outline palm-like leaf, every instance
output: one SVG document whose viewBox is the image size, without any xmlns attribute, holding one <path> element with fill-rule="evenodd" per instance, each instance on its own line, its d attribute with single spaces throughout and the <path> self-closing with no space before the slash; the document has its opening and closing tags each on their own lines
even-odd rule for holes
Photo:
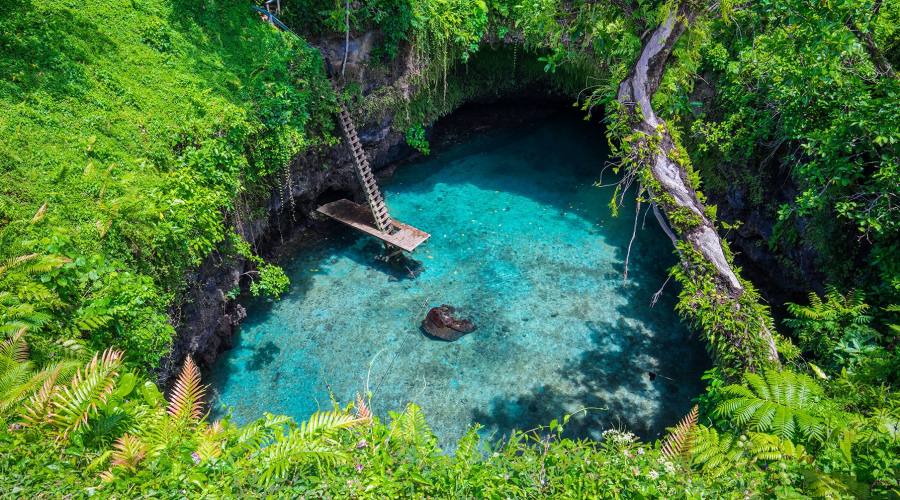
<svg viewBox="0 0 900 500">
<path fill-rule="evenodd" d="M 114 467 L 121 467 L 131 471 L 135 470 L 136 466 L 147 455 L 147 446 L 136 436 L 125 434 L 118 439 L 114 445 L 114 450 L 111 465 Z"/>
<path fill-rule="evenodd" d="M 429 426 L 428 426 L 421 408 L 414 404 L 410 403 L 402 414 L 392 414 L 392 418 L 390 429 L 391 436 L 395 436 L 404 441 L 419 447 L 433 446 L 436 440 Z"/>
<path fill-rule="evenodd" d="M 59 299 L 45 286 L 30 278 L 56 268 L 70 260 L 59 256 L 43 256 L 35 253 L 31 253 L 10 258 L 0 261 L 0 336 L 13 335 L 22 328 L 30 328 L 34 331 L 50 319 L 50 315 L 43 310 Z"/>
<path fill-rule="evenodd" d="M 149 451 L 149 447 L 137 437 L 129 434 L 125 434 L 115 441 L 113 446 L 111 466 L 109 470 L 100 474 L 101 478 L 106 482 L 114 480 L 116 472 L 122 471 L 127 472 L 135 472 L 139 463 L 143 460 Z"/>
<path fill-rule="evenodd" d="M 65 257 L 52 255 L 44 256 L 34 253 L 8 258 L 4 261 L 0 262 L 0 276 L 12 271 L 20 272 L 26 275 L 35 275 L 49 271 L 71 261 L 71 260 Z"/>
<path fill-rule="evenodd" d="M 746 385 L 734 384 L 722 389 L 724 397 L 715 410 L 718 415 L 731 419 L 735 425 L 742 429 L 764 432 L 772 432 L 784 439 L 805 438 L 820 439 L 824 436 L 825 428 L 823 416 L 825 410 L 819 404 L 822 398 L 822 390 L 813 379 L 805 375 L 787 371 L 768 370 L 763 374 L 747 373 L 745 377 Z"/>
<path fill-rule="evenodd" d="M 29 349 L 24 337 L 27 330 L 25 327 L 21 327 L 9 338 L 0 343 L 0 357 L 4 357 L 16 362 L 23 363 L 28 360 L 29 354 Z"/>
<path fill-rule="evenodd" d="M 699 412 L 698 406 L 694 405 L 690 412 L 669 432 L 662 445 L 662 452 L 665 457 L 671 460 L 682 456 L 689 453 L 691 446 L 694 432 L 697 424 Z"/>
<path fill-rule="evenodd" d="M 30 362 L 23 363 L 19 366 L 27 367 L 29 374 L 28 378 L 6 391 L 0 390 L 0 415 L 7 415 L 15 413 L 23 414 L 27 418 L 28 412 L 33 403 L 37 403 L 51 394 L 58 381 L 65 380 L 75 372 L 81 363 L 70 360 L 51 365 L 37 372 L 32 371 Z M 0 386 L 4 385 L 0 381 Z"/>
<path fill-rule="evenodd" d="M 329 412 L 316 412 L 306 421 L 302 422 L 299 429 L 299 433 L 306 438 L 313 438 L 321 436 L 329 437 L 335 432 L 361 423 L 365 420 L 339 411 L 333 411 Z"/>
<path fill-rule="evenodd" d="M 730 434 L 720 434 L 713 428 L 698 425 L 695 430 L 692 451 L 692 458 L 694 465 L 699 466 L 704 473 L 714 477 L 718 477 L 733 469 L 744 466 L 747 462 L 743 444 L 740 439 Z"/>
<path fill-rule="evenodd" d="M 308 440 L 301 436 L 299 431 L 295 430 L 266 448 L 260 456 L 260 478 L 263 483 L 268 484 L 274 479 L 284 478 L 288 473 L 304 466 L 335 463 L 344 460 L 347 454 L 328 443 L 315 440 Z"/>
<path fill-rule="evenodd" d="M 235 445 L 232 449 L 231 453 L 236 455 L 251 451 L 256 451 L 265 447 L 276 439 L 276 436 L 280 435 L 292 420 L 286 416 L 266 413 L 264 419 L 260 419 L 242 427 L 235 441 Z"/>
<path fill-rule="evenodd" d="M 188 420 L 196 422 L 203 417 L 203 399 L 206 388 L 201 383 L 200 371 L 189 355 L 187 357 L 172 390 L 167 411 L 174 418 L 180 420 Z"/>
<path fill-rule="evenodd" d="M 812 458 L 807 455 L 804 447 L 770 434 L 762 433 L 753 433 L 738 436 L 727 433 L 718 433 L 715 429 L 697 425 L 693 434 L 694 439 L 691 452 L 693 464 L 712 477 L 718 477 L 732 470 L 746 467 L 761 462 L 768 463 L 786 460 L 811 462 Z"/>
<path fill-rule="evenodd" d="M 372 418 L 372 414 L 369 408 L 365 398 L 361 395 L 357 393 L 356 401 L 356 405 L 355 409 L 357 417 L 360 419 L 367 420 L 371 422 Z"/>
<path fill-rule="evenodd" d="M 92 359 L 82 370 L 78 371 L 67 386 L 60 387 L 53 395 L 51 402 L 51 407 L 48 418 L 51 423 L 60 430 L 60 438 L 65 439 L 72 432 L 88 425 L 89 418 L 97 413 L 98 404 L 105 403 L 115 387 L 116 379 L 122 358 L 122 352 L 109 349 L 100 355 L 95 355 Z"/>
<path fill-rule="evenodd" d="M 336 432 L 367 421 L 342 412 L 334 411 L 332 412 L 317 412 L 297 428 L 292 430 L 285 435 L 278 436 L 275 441 L 261 451 L 257 458 L 261 466 L 260 475 L 262 482 L 268 483 L 273 479 L 283 478 L 290 472 L 311 464 L 333 463 L 344 459 L 347 455 L 336 444 L 332 438 Z"/>
<path fill-rule="evenodd" d="M 217 420 L 201 432 L 198 436 L 196 453 L 201 461 L 207 461 L 214 458 L 218 458 L 222 454 L 225 442 L 224 435 L 224 427 L 221 422 Z"/>
</svg>

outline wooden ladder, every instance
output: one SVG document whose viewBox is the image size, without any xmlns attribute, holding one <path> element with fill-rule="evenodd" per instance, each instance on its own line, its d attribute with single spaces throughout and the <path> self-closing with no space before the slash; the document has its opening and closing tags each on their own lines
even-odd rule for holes
<svg viewBox="0 0 900 500">
<path fill-rule="evenodd" d="M 393 234 L 396 229 L 385 204 L 383 196 L 378 186 L 350 115 L 345 105 L 341 102 L 340 121 L 343 132 L 352 150 L 357 175 L 363 187 L 367 202 L 372 212 L 377 229 L 384 233 Z"/>
</svg>

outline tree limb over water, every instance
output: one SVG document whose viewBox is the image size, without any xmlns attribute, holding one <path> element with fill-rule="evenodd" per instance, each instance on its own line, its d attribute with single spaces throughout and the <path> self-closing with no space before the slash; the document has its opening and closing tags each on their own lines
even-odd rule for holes
<svg viewBox="0 0 900 500">
<path fill-rule="evenodd" d="M 696 18 L 699 7 L 687 0 L 671 11 L 646 42 L 630 73 L 618 86 L 617 101 L 632 134 L 623 138 L 624 148 L 632 156 L 625 159 L 634 175 L 638 175 L 642 186 L 650 192 L 651 201 L 662 208 L 669 222 L 657 217 L 667 234 L 674 235 L 670 225 L 674 227 L 677 240 L 673 240 L 686 268 L 704 267 L 715 284 L 715 309 L 721 313 L 723 305 L 739 316 L 759 316 L 749 321 L 721 321 L 723 339 L 749 358 L 743 362 L 751 369 L 759 365 L 778 362 L 778 355 L 767 312 L 763 308 L 747 307 L 747 300 L 753 298 L 744 296 L 746 287 L 729 261 L 726 248 L 717 232 L 714 224 L 691 182 L 686 166 L 687 161 L 665 123 L 654 111 L 651 100 L 658 89 L 669 57 L 677 41 Z M 752 360 L 760 353 L 749 345 L 761 342 L 767 359 Z M 700 322 L 709 329 L 705 320 Z M 692 256 L 686 255 L 688 247 Z"/>
</svg>

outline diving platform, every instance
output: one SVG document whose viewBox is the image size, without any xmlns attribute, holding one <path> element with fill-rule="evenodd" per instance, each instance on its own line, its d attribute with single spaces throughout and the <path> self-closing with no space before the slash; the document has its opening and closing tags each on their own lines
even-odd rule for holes
<svg viewBox="0 0 900 500">
<path fill-rule="evenodd" d="M 345 105 L 341 103 L 340 108 L 339 121 L 346 140 L 352 152 L 356 175 L 362 187 L 366 200 L 366 206 L 344 199 L 329 203 L 317 208 L 317 212 L 330 217 L 363 232 L 376 237 L 388 244 L 411 253 L 415 248 L 428 239 L 430 235 L 416 228 L 392 219 L 368 161 L 367 155 L 358 136 L 355 126 Z"/>
<path fill-rule="evenodd" d="M 346 199 L 342 199 L 318 207 L 318 212 L 403 250 L 410 253 L 431 236 L 416 228 L 393 219 L 391 221 L 394 231 L 390 233 L 379 230 L 372 212 L 367 206 L 358 204 Z"/>
</svg>

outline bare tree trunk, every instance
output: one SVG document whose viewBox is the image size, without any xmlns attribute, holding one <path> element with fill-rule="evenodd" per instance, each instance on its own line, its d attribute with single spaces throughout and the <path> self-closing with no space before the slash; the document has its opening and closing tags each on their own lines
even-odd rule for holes
<svg viewBox="0 0 900 500">
<path fill-rule="evenodd" d="M 689 6 L 689 2 L 682 2 L 678 9 L 674 9 L 655 30 L 645 45 L 630 74 L 620 83 L 617 100 L 629 114 L 631 128 L 635 133 L 630 140 L 640 143 L 633 150 L 645 152 L 645 156 L 637 160 L 648 169 L 656 186 L 643 186 L 650 190 L 653 200 L 670 218 L 675 211 L 691 214 L 691 220 L 696 222 L 687 227 L 676 228 L 678 241 L 688 243 L 714 270 L 714 281 L 720 296 L 733 303 L 735 310 L 740 310 L 739 299 L 744 292 L 744 288 L 726 257 L 722 242 L 712 221 L 706 214 L 705 208 L 691 185 L 685 168 L 679 164 L 676 155 L 676 145 L 665 122 L 656 115 L 651 100 L 658 88 L 668 59 L 676 42 L 697 15 Z M 777 362 L 778 357 L 773 336 L 766 326 L 753 334 L 760 336 L 768 346 L 769 361 Z M 657 217 L 666 232 L 672 237 L 673 232 L 661 217 Z M 682 256 L 684 265 L 691 265 L 689 261 Z"/>
</svg>

